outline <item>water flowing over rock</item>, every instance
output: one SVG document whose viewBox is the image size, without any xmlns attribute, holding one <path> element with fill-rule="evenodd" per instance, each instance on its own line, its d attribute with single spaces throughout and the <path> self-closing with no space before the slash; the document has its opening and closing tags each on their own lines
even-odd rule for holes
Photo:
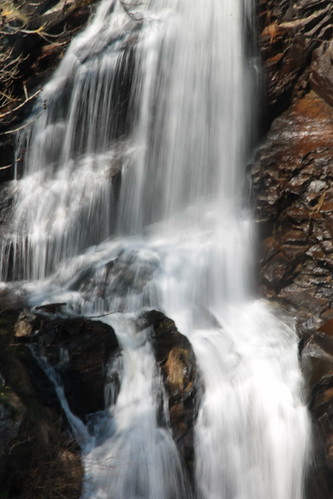
<svg viewBox="0 0 333 499">
<path fill-rule="evenodd" d="M 298 340 L 293 319 L 254 297 L 253 250 L 255 243 L 252 220 L 243 198 L 245 169 L 254 132 L 253 78 L 257 71 L 257 58 L 253 52 L 253 2 L 218 0 L 205 4 L 200 0 L 159 0 L 152 2 L 102 0 L 87 28 L 73 40 L 63 60 L 37 99 L 30 119 L 16 140 L 16 180 L 7 186 L 10 214 L 4 225 L 0 258 L 1 278 L 20 290 L 30 310 L 20 317 L 15 329 L 17 342 L 32 343 L 35 361 L 58 396 L 58 410 L 64 416 L 81 452 L 84 475 L 81 499 L 103 498 L 188 499 L 193 496 L 205 499 L 232 497 L 246 499 L 302 499 L 310 445 L 310 425 L 302 390 L 302 378 L 298 364 Z M 299 69 L 283 83 L 287 94 Z M 310 192 L 322 190 L 317 183 Z"/>
</svg>

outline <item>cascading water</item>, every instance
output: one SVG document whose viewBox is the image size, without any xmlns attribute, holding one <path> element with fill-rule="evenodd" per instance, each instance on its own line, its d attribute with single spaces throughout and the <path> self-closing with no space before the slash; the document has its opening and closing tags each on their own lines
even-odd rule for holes
<svg viewBox="0 0 333 499">
<path fill-rule="evenodd" d="M 33 124 L 21 135 L 16 152 L 19 158 L 24 153 L 23 177 L 13 182 L 14 201 L 11 224 L 1 252 L 2 278 L 23 279 L 32 304 L 63 301 L 71 312 L 91 315 L 113 313 L 103 319 L 113 325 L 123 349 L 122 381 L 119 396 L 106 413 L 104 424 L 95 428 L 95 446 L 83 449 L 86 472 L 84 498 L 149 499 L 191 498 L 192 493 L 170 432 L 160 427 L 157 420 L 157 399 L 161 389 L 145 331 L 136 334 L 132 318 L 146 307 L 157 307 L 175 320 L 180 331 L 189 336 L 205 383 L 195 431 L 195 496 L 207 499 L 302 499 L 304 471 L 309 448 L 310 427 L 302 397 L 302 381 L 298 366 L 296 334 L 290 320 L 278 318 L 272 307 L 253 298 L 252 268 L 254 239 L 251 220 L 242 200 L 245 155 L 251 121 L 252 84 L 245 57 L 245 24 L 251 22 L 252 6 L 244 0 L 167 0 L 118 2 L 114 0 L 102 0 L 91 24 L 72 43 L 57 71 L 43 90 L 33 114 Z"/>
</svg>

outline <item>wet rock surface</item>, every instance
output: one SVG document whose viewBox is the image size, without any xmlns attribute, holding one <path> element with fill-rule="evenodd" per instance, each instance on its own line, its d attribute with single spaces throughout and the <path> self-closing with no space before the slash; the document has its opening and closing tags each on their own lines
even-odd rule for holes
<svg viewBox="0 0 333 499">
<path fill-rule="evenodd" d="M 0 483 L 9 498 L 14 498 L 18 492 L 25 498 L 55 498 L 61 492 L 65 498 L 79 498 L 81 493 L 82 471 L 79 449 L 70 434 L 67 420 L 56 394 L 54 386 L 42 368 L 37 358 L 44 358 L 60 377 L 71 411 L 89 425 L 94 413 L 99 414 L 105 407 L 105 385 L 112 383 L 118 386 L 108 387 L 116 398 L 120 388 L 119 378 L 111 376 L 108 367 L 121 353 L 115 333 L 109 325 L 99 321 L 81 317 L 62 317 L 64 303 L 55 303 L 19 313 L 19 309 L 4 311 L 0 317 L 0 439 L 1 447 L 0 460 L 1 466 Z M 149 336 L 168 400 L 169 422 L 175 442 L 192 478 L 194 462 L 194 452 L 193 429 L 197 415 L 199 391 L 201 384 L 192 347 L 187 338 L 178 332 L 174 322 L 157 310 L 142 313 L 137 324 L 138 329 L 150 328 Z M 48 464 L 53 466 L 51 475 L 45 476 Z M 166 424 L 161 413 L 161 425 Z"/>
<path fill-rule="evenodd" d="M 307 383 L 307 394 L 309 403 L 309 407 L 313 420 L 313 451 L 314 461 L 310 470 L 308 482 L 308 493 L 307 497 L 313 499 L 317 497 L 326 498 L 332 497 L 333 483 L 333 427 L 332 423 L 333 411 L 333 339 L 331 327 L 333 322 L 329 321 L 314 332 L 305 340 L 301 350 L 301 364 Z"/>
<path fill-rule="evenodd" d="M 256 215 L 260 233 L 259 285 L 261 294 L 290 308 L 297 319 L 300 338 L 300 358 L 305 377 L 310 412 L 313 419 L 314 463 L 311 467 L 307 485 L 307 497 L 312 499 L 333 497 L 333 433 L 332 429 L 333 397 L 332 319 L 333 315 L 332 261 L 333 249 L 333 65 L 332 47 L 333 33 L 333 14 L 331 2 L 324 0 L 300 0 L 296 2 L 261 0 L 258 5 L 260 40 L 267 96 L 267 124 L 271 127 L 258 149 L 252 168 L 252 176 Z"/>
<path fill-rule="evenodd" d="M 303 95 L 309 89 L 309 68 L 314 50 L 331 39 L 333 28 L 333 14 L 330 1 L 326 0 L 300 0 L 293 2 L 286 0 L 260 0 L 257 7 L 260 33 L 259 44 L 263 60 L 264 74 L 266 85 L 268 111 L 267 118 L 269 122 L 289 105 L 290 101 Z"/>
<path fill-rule="evenodd" d="M 297 308 L 299 318 L 305 321 L 311 317 L 315 319 L 328 319 L 333 314 L 331 277 L 332 271 L 333 169 L 332 165 L 333 151 L 333 109 L 312 90 L 304 97 L 298 100 L 274 122 L 266 140 L 257 153 L 257 160 L 253 166 L 253 187 L 256 197 L 256 215 L 263 239 L 261 252 L 260 273 L 261 292 L 266 296 L 288 301 Z"/>
<path fill-rule="evenodd" d="M 303 0 L 296 2 L 262 0 L 259 4 L 260 39 L 268 102 L 268 123 L 272 122 L 270 129 L 258 149 L 252 168 L 252 175 L 256 214 L 260 235 L 259 286 L 263 295 L 291 308 L 298 321 L 298 332 L 300 336 L 300 358 L 305 377 L 310 412 L 313 419 L 314 439 L 314 463 L 310 470 L 307 486 L 307 498 L 332 498 L 333 488 L 333 433 L 332 429 L 333 399 L 333 367 L 331 325 L 333 314 L 332 261 L 333 249 L 333 157 L 332 42 L 333 12 L 329 1 Z"/>
<path fill-rule="evenodd" d="M 158 311 L 150 311 L 142 317 L 145 326 L 151 326 L 151 340 L 157 364 L 160 368 L 165 389 L 168 396 L 169 403 L 170 423 L 175 441 L 182 457 L 188 469 L 190 477 L 193 477 L 194 465 L 194 426 L 198 412 L 200 392 L 202 385 L 193 350 L 189 340 L 177 330 L 175 323 Z"/>
<path fill-rule="evenodd" d="M 55 367 L 61 378 L 69 405 L 74 414 L 82 418 L 91 413 L 105 409 L 104 390 L 106 379 L 106 366 L 113 356 L 118 354 L 119 348 L 116 336 L 112 328 L 103 322 L 81 318 L 54 318 L 26 311 L 21 313 L 14 329 L 16 336 L 30 341 L 30 345 L 35 346 L 37 355 L 44 357 L 51 366 Z"/>
</svg>

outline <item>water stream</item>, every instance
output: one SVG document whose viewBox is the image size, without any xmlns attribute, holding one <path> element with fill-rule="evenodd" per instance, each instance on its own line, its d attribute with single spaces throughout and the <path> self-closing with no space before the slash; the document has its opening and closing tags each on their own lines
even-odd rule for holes
<svg viewBox="0 0 333 499">
<path fill-rule="evenodd" d="M 255 236 L 251 214 L 244 199 L 245 166 L 254 119 L 253 67 L 247 57 L 247 27 L 252 21 L 253 2 L 244 0 L 128 0 L 124 7 L 118 0 L 102 0 L 87 28 L 74 39 L 60 65 L 42 92 L 30 119 L 34 123 L 24 131 L 17 142 L 18 174 L 12 186 L 14 200 L 10 222 L 0 256 L 2 280 L 19 281 L 29 296 L 31 305 L 66 301 L 69 313 L 92 315 L 113 313 L 103 319 L 114 327 L 123 350 L 121 388 L 116 404 L 113 400 L 103 416 L 103 424 L 96 424 L 92 443 L 82 449 L 86 472 L 83 499 L 190 499 L 193 493 L 198 499 L 303 499 L 303 484 L 310 439 L 310 425 L 302 394 L 302 379 L 298 364 L 296 332 L 291 318 L 283 317 L 275 307 L 255 298 L 255 279 L 253 275 Z M 133 317 L 148 307 L 161 309 L 191 341 L 204 381 L 205 388 L 195 429 L 195 484 L 192 490 L 169 430 L 158 423 L 157 400 L 162 390 L 146 331 L 135 332 Z"/>
</svg>

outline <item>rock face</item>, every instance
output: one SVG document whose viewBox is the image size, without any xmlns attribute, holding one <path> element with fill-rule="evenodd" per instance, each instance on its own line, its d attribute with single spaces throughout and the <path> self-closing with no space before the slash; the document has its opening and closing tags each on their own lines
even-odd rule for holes
<svg viewBox="0 0 333 499">
<path fill-rule="evenodd" d="M 286 0 L 258 0 L 258 14 L 260 35 L 259 42 L 264 64 L 264 72 L 265 76 L 268 106 L 268 121 L 270 121 L 289 105 L 290 99 L 304 95 L 309 86 L 309 65 L 314 50 L 320 47 L 326 40 L 330 40 L 333 29 L 333 16 L 330 0 L 300 0 L 293 2 Z"/>
<path fill-rule="evenodd" d="M 267 124 L 270 128 L 258 149 L 252 168 L 252 176 L 256 215 L 260 234 L 259 284 L 262 295 L 289 305 L 299 322 L 300 356 L 308 390 L 309 406 L 314 422 L 314 465 L 308 476 L 308 497 L 312 499 L 332 497 L 333 485 L 332 379 L 333 375 L 332 338 L 333 296 L 332 279 L 333 229 L 333 97 L 333 60 L 332 51 L 333 29 L 333 10 L 329 0 L 299 0 L 295 3 L 284 0 L 261 0 L 258 4 L 260 39 L 267 93 Z"/>
<path fill-rule="evenodd" d="M 307 382 L 309 407 L 313 417 L 314 449 L 314 453 L 316 460 L 313 468 L 310 472 L 309 481 L 310 498 L 314 498 L 319 497 L 324 498 L 332 496 L 333 484 L 333 430 L 332 426 L 333 404 L 333 336 L 332 319 L 321 327 L 318 331 L 314 331 L 306 340 L 302 346 L 301 353 L 301 363 Z"/>
<path fill-rule="evenodd" d="M 331 314 L 332 302 L 331 275 L 333 246 L 332 242 L 333 192 L 332 188 L 333 176 L 332 160 L 333 154 L 333 109 L 312 91 L 304 97 L 298 100 L 274 122 L 266 140 L 257 153 L 257 160 L 253 167 L 253 186 L 257 201 L 257 217 L 263 237 L 260 273 L 262 293 L 268 297 L 285 299 L 294 305 L 305 320 L 311 317 L 327 317 Z"/>
</svg>

